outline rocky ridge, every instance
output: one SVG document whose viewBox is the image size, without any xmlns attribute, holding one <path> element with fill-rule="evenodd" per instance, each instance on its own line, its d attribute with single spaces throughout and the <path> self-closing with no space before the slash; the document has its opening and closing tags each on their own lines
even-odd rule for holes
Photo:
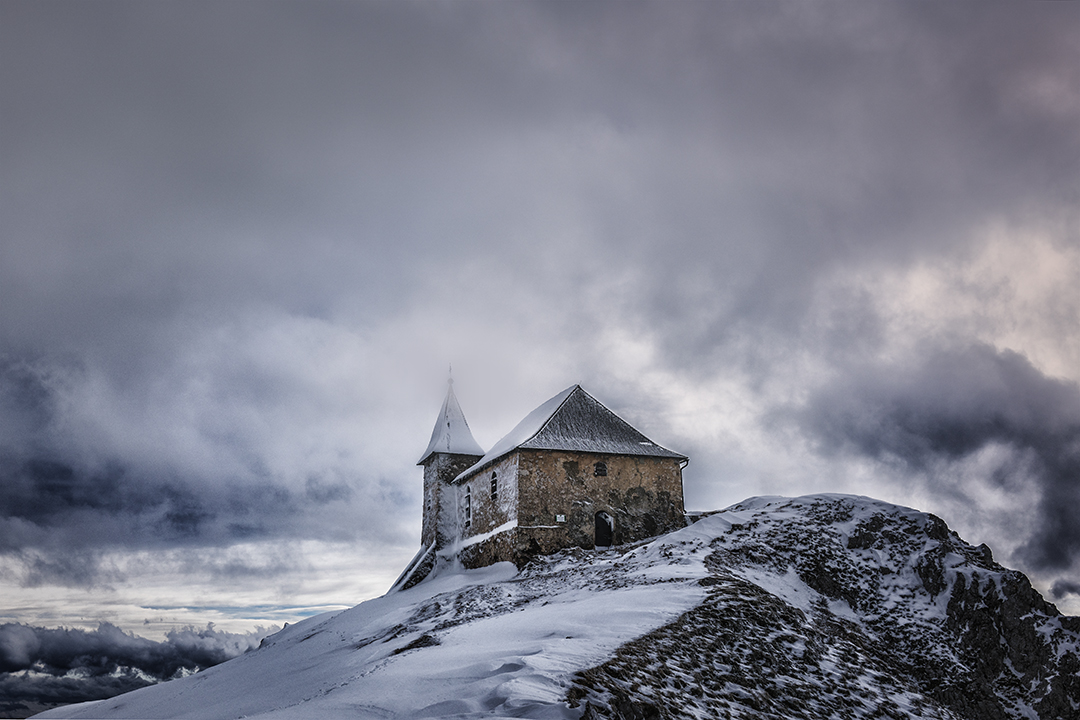
<svg viewBox="0 0 1080 720">
<path fill-rule="evenodd" d="M 611 660 L 578 674 L 569 699 L 586 705 L 589 718 L 872 718 L 1068 719 L 1080 716 L 1080 618 L 1063 616 L 1034 589 L 1023 574 L 995 563 L 987 546 L 971 547 L 935 516 L 863 498 L 820 496 L 796 499 L 752 498 L 719 514 L 730 522 L 709 544 L 707 599 L 675 621 L 621 647 Z"/>
</svg>

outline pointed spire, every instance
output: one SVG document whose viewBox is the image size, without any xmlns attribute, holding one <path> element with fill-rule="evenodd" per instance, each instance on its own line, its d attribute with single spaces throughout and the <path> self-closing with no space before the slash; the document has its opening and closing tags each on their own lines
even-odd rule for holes
<svg viewBox="0 0 1080 720">
<path fill-rule="evenodd" d="M 449 377 L 447 395 L 433 430 L 429 444 L 418 464 L 423 464 L 432 454 L 441 453 L 467 455 L 479 457 L 483 455 L 484 451 L 475 440 L 453 391 L 453 378 Z"/>
</svg>

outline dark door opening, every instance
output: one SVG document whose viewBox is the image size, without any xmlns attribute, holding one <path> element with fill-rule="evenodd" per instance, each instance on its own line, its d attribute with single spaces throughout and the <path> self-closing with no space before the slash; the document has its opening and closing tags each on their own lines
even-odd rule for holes
<svg viewBox="0 0 1080 720">
<path fill-rule="evenodd" d="M 609 547 L 613 544 L 614 530 L 614 518 L 604 511 L 596 512 L 595 519 L 595 528 L 594 543 L 596 547 Z"/>
</svg>

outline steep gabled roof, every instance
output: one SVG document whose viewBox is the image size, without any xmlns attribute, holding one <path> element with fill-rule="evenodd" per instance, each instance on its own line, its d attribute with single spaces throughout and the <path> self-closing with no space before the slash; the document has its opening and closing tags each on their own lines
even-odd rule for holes
<svg viewBox="0 0 1080 720">
<path fill-rule="evenodd" d="M 478 456 L 482 456 L 484 451 L 474 438 L 456 398 L 451 384 L 437 421 L 433 429 L 429 445 L 417 464 L 422 465 L 433 453 L 443 453 Z"/>
<path fill-rule="evenodd" d="M 476 463 L 459 475 L 457 479 L 461 479 L 517 449 L 541 449 L 676 458 L 684 461 L 687 457 L 654 443 L 586 392 L 578 385 L 574 385 L 545 402 L 533 411 Z"/>
</svg>

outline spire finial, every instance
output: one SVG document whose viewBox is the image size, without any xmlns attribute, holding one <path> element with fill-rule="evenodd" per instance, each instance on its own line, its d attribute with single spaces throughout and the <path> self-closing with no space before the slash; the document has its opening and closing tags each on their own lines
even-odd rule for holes
<svg viewBox="0 0 1080 720">
<path fill-rule="evenodd" d="M 448 365 L 448 386 L 452 386 L 454 382 L 452 375 L 452 363 Z"/>
</svg>

